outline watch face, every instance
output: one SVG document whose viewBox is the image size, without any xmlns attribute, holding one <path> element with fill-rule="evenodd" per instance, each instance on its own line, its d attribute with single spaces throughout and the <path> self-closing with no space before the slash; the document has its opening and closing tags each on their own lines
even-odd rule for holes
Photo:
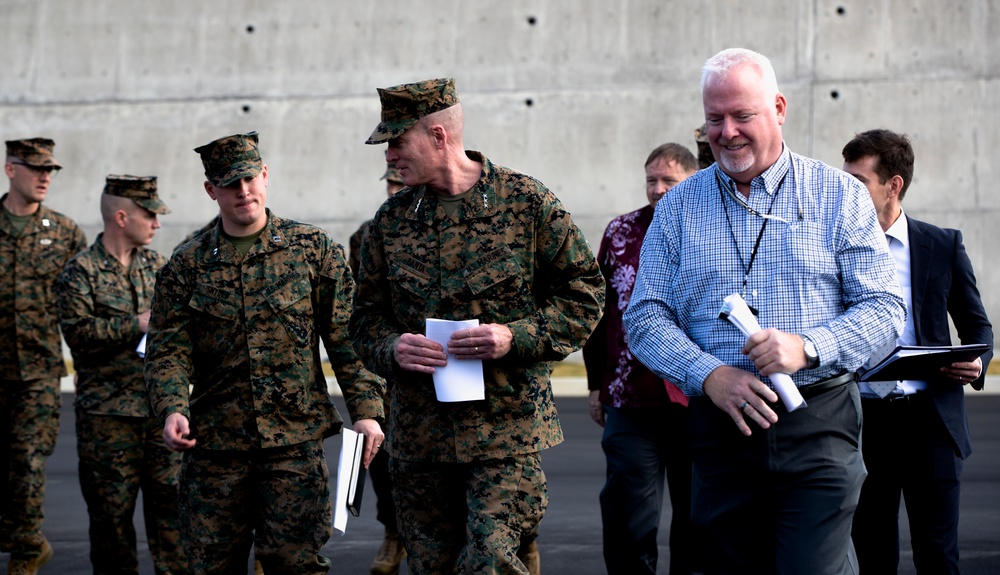
<svg viewBox="0 0 1000 575">
<path fill-rule="evenodd" d="M 808 361 L 810 365 L 818 364 L 818 355 L 814 344 L 810 341 L 804 341 L 804 352 Z"/>
</svg>

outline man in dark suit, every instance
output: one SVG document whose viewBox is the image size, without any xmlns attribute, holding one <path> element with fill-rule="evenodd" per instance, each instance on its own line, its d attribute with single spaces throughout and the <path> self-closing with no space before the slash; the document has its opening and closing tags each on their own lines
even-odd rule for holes
<svg viewBox="0 0 1000 575">
<path fill-rule="evenodd" d="M 962 344 L 987 343 L 992 349 L 972 362 L 957 362 L 930 373 L 921 381 L 861 382 L 863 419 L 862 452 L 868 472 L 854 520 L 852 533 L 862 574 L 896 573 L 899 560 L 898 521 L 901 493 L 904 499 L 909 519 L 914 563 L 917 573 L 958 573 L 958 534 L 960 486 L 963 461 L 971 452 L 964 396 L 966 384 L 980 391 L 992 353 L 993 333 L 978 291 L 972 266 L 958 230 L 945 229 L 905 216 L 900 205 L 912 177 L 914 156 L 908 137 L 886 130 L 872 130 L 857 135 L 843 148 L 844 168 L 868 187 L 895 262 L 898 278 L 908 310 L 906 325 L 897 345 L 951 345 L 948 315 L 952 318 Z"/>
</svg>

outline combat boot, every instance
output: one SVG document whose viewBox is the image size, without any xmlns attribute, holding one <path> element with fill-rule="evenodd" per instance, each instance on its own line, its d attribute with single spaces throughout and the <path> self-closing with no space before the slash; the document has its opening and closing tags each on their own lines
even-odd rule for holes
<svg viewBox="0 0 1000 575">
<path fill-rule="evenodd" d="M 540 556 L 536 541 L 532 540 L 529 544 L 520 548 L 517 553 L 517 556 L 525 566 L 531 575 L 540 575 Z"/>
<path fill-rule="evenodd" d="M 406 552 L 401 540 L 398 532 L 391 532 L 387 530 L 381 547 L 369 570 L 371 575 L 398 575 L 401 561 L 406 557 Z"/>
<path fill-rule="evenodd" d="M 36 575 L 40 567 L 46 564 L 53 557 L 53 549 L 47 540 L 43 536 L 43 541 L 39 555 L 32 556 L 14 555 L 12 553 L 8 566 L 8 575 Z"/>
</svg>

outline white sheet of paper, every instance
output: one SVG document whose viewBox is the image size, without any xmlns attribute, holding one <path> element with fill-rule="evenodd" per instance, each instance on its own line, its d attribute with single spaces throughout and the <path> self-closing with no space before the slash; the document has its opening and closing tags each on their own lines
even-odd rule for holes
<svg viewBox="0 0 1000 575">
<path fill-rule="evenodd" d="M 147 334 L 144 334 L 141 339 L 137 346 L 136 351 L 140 358 L 144 358 L 145 354 L 146 345 L 147 339 Z"/>
<path fill-rule="evenodd" d="M 334 512 L 333 527 L 343 535 L 346 530 L 349 513 L 347 502 L 348 494 L 351 490 L 352 476 L 351 469 L 356 456 L 356 445 L 359 441 L 363 442 L 363 436 L 344 426 L 341 431 L 342 439 L 341 451 L 338 462 L 337 481 L 334 504 Z"/>
<path fill-rule="evenodd" d="M 446 367 L 436 367 L 433 376 L 437 400 L 443 402 L 452 402 L 481 400 L 485 399 L 485 388 L 482 360 L 459 360 L 449 353 Z M 478 326 L 479 319 L 456 321 L 427 318 L 425 326 L 425 337 L 442 345 L 446 350 L 451 335 L 456 331 Z"/>
</svg>

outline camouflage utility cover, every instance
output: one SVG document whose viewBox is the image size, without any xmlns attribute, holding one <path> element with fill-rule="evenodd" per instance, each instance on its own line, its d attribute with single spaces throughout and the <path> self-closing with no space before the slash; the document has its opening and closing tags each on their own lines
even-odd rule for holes
<svg viewBox="0 0 1000 575">
<path fill-rule="evenodd" d="M 245 177 L 256 177 L 262 170 L 263 163 L 258 148 L 258 132 L 250 132 L 245 134 L 238 134 L 218 139 L 208 144 L 199 147 L 194 150 L 201 156 L 206 178 L 216 187 L 225 187 Z"/>
<path fill-rule="evenodd" d="M 167 214 L 171 211 L 159 198 L 157 192 L 157 176 L 146 176 L 142 177 L 126 175 L 109 175 L 106 179 L 104 194 L 131 199 L 138 205 L 156 214 Z"/>
<path fill-rule="evenodd" d="M 71 219 L 42 205 L 27 223 L 22 231 L 18 232 L 4 210 L 0 210 L 0 267 L 3 271 L 0 281 L 0 367 L 6 380 L 27 380 L 63 376 L 67 375 L 58 323 L 53 285 L 64 264 L 74 255 L 86 247 L 86 236 Z"/>
<path fill-rule="evenodd" d="M 30 138 L 32 139 L 14 140 L 6 141 L 6 156 L 11 157 L 18 158 L 30 166 L 37 167 L 53 167 L 59 169 L 62 167 L 53 156 L 53 151 L 55 144 L 53 140 L 45 138 Z"/>
<path fill-rule="evenodd" d="M 390 182 L 394 182 L 402 184 L 403 180 L 401 173 L 394 163 L 387 163 L 387 168 L 385 172 L 381 177 L 380 180 L 386 180 Z"/>
<path fill-rule="evenodd" d="M 458 104 L 459 100 L 455 88 L 455 84 L 453 78 L 442 78 L 395 86 L 377 90 L 381 100 L 381 121 L 365 143 L 368 144 L 379 144 L 402 135 L 406 130 L 412 127 L 423 117 Z"/>
<path fill-rule="evenodd" d="M 423 185 L 405 189 L 382 204 L 366 234 L 362 251 L 359 289 L 350 331 L 367 365 L 389 381 L 390 414 L 389 449 L 393 457 L 409 460 L 460 462 L 540 451 L 563 440 L 550 384 L 551 364 L 580 348 L 595 327 L 603 310 L 605 283 L 591 248 L 559 200 L 538 180 L 491 163 L 478 152 L 467 152 L 470 158 L 483 164 L 482 175 L 453 216 L 448 215 L 435 195 Z M 424 333 L 426 318 L 457 320 L 475 319 L 506 325 L 513 334 L 513 349 L 504 359 L 484 362 L 486 400 L 445 404 L 436 400 L 431 376 L 397 369 L 393 360 L 393 346 L 402 333 Z"/>
<path fill-rule="evenodd" d="M 352 419 L 383 418 L 380 382 L 363 367 L 347 335 L 354 284 L 342 247 L 320 228 L 276 217 L 268 211 L 268 223 L 245 257 L 215 227 L 178 248 L 157 275 L 147 345 L 145 380 L 154 412 L 161 421 L 176 411 L 187 416 L 199 447 L 214 450 L 245 450 L 293 445 L 339 433 L 342 421 L 329 397 L 321 363 L 319 341 L 323 341 Z"/>
<path fill-rule="evenodd" d="M 78 410 L 99 414 L 138 417 L 152 416 L 143 377 L 143 360 L 135 350 L 142 337 L 137 316 L 150 309 L 156 270 L 167 262 L 162 255 L 144 247 L 134 249 L 131 264 L 127 269 L 103 246 L 101 233 L 92 245 L 69 261 L 58 277 L 55 287 L 61 328 L 72 353 L 78 378 L 75 404 Z"/>
</svg>

